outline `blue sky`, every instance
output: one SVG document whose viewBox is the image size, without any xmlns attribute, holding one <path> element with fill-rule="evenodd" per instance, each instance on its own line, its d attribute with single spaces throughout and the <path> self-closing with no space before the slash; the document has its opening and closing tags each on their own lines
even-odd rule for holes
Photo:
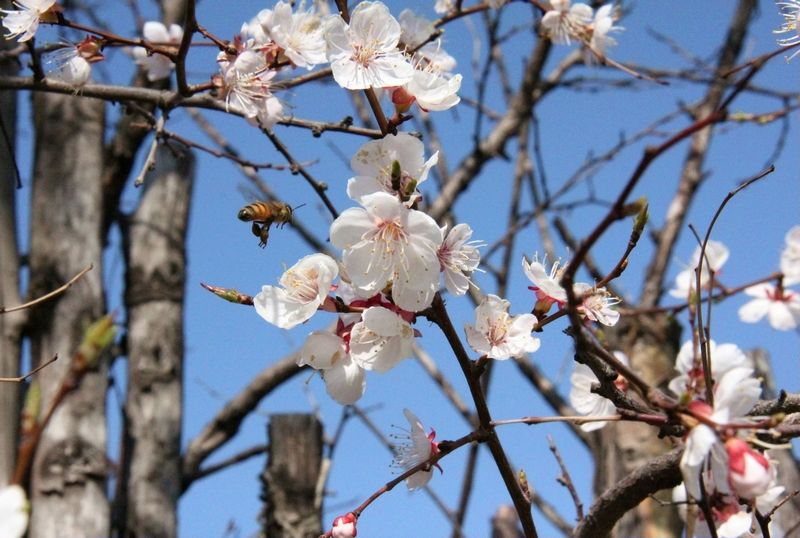
<svg viewBox="0 0 800 538">
<path fill-rule="evenodd" d="M 308 324 L 286 332 L 268 325 L 249 308 L 223 302 L 199 288 L 202 281 L 255 294 L 263 284 L 275 284 L 283 269 L 311 251 L 288 226 L 272 232 L 268 248 L 260 250 L 247 225 L 235 219 L 239 208 L 252 200 L 239 189 L 247 182 L 231 162 L 199 154 L 189 234 L 186 324 L 186 360 L 184 444 L 194 437 L 214 414 L 257 373 L 302 343 L 309 329 L 325 326 L 332 319 L 320 313 Z M 718 128 L 705 169 L 709 176 L 689 214 L 689 221 L 703 231 L 728 190 L 774 161 L 776 172 L 733 199 L 715 229 L 714 238 L 729 245 L 732 255 L 720 278 L 731 287 L 776 271 L 785 232 L 800 221 L 800 160 L 796 127 L 789 129 L 786 146 L 777 160 L 771 161 L 781 125 L 726 124 Z M 704 86 L 680 81 L 665 87 L 639 82 L 622 89 L 562 90 L 547 96 L 537 108 L 543 163 L 552 191 L 572 174 L 589 154 L 608 151 L 623 132 L 631 136 L 684 103 L 692 103 L 704 93 Z M 653 36 L 666 34 L 685 52 L 712 64 L 735 3 L 727 0 L 661 2 L 640 0 L 619 24 L 625 28 L 611 54 L 618 61 L 667 69 L 688 69 L 688 60 Z M 185 538 L 218 537 L 234 522 L 237 532 L 230 535 L 247 537 L 257 533 L 258 479 L 264 460 L 258 458 L 196 483 L 181 500 L 180 535 Z M 443 439 L 459 438 L 469 429 L 414 360 L 407 360 L 385 375 L 368 375 L 366 396 L 359 402 L 386 435 L 405 425 L 402 408 L 409 407 Z M 566 490 L 554 481 L 559 472 L 548 450 L 547 434 L 554 435 L 585 504 L 591 501 L 591 469 L 587 454 L 563 426 L 504 427 L 500 435 L 513 463 L 525 469 L 534 488 L 572 521 L 575 512 Z M 358 420 L 348 422 L 331 471 L 324 524 L 352 508 L 394 476 L 390 455 Z M 271 413 L 319 411 L 329 435 L 336 429 L 342 408 L 326 396 L 321 380 L 304 373 L 269 396 L 245 423 L 239 435 L 214 458 L 214 462 L 266 440 L 266 420 Z M 418 536 L 448 536 L 448 523 L 423 492 L 408 494 L 402 486 L 377 501 L 359 520 L 360 536 L 402 537 L 413 528 Z M 773 332 L 766 324 L 742 325 L 735 314 L 745 298 L 735 297 L 715 307 L 712 335 L 717 342 L 734 342 L 744 349 L 760 345 L 770 351 L 781 387 L 797 393 L 798 334 Z M 329 194 L 339 211 L 352 206 L 343 189 L 350 174 L 346 162 L 365 139 L 328 133 L 317 139 L 304 130 L 277 126 L 275 131 L 300 161 L 319 161 L 308 170 L 330 186 Z M 489 165 L 456 205 L 456 215 L 475 229 L 474 238 L 492 242 L 503 233 L 512 174 L 509 162 L 498 162 Z M 489 400 L 495 418 L 551 414 L 539 396 L 531 391 L 510 362 L 496 364 Z M 279 94 L 297 117 L 336 121 L 354 112 L 344 91 L 328 81 Z M 481 455 L 465 533 L 471 537 L 487 536 L 491 514 L 509 500 L 487 451 Z M 633 195 L 649 198 L 653 225 L 659 226 L 674 190 L 687 144 L 682 144 L 653 165 Z M 294 215 L 325 240 L 330 218 L 301 177 L 267 169 L 261 176 L 291 205 L 307 204 Z M 462 97 L 476 96 L 471 56 L 486 57 L 478 19 L 453 23 L 444 34 L 444 47 L 457 58 L 464 78 Z M 271 3 L 205 1 L 198 6 L 198 20 L 217 36 L 231 37 L 246 20 Z M 284 164 L 267 139 L 240 119 L 209 112 L 208 117 L 248 159 Z M 572 353 L 561 323 L 554 323 L 542 335 L 542 349 L 531 357 L 567 394 Z M 503 26 L 520 32 L 503 47 L 510 76 L 516 82 L 533 39 L 530 7 L 517 2 L 504 9 Z M 450 166 L 457 164 L 469 146 L 474 110 L 463 103 L 454 111 L 434 114 Z M 657 135 L 632 145 L 596 173 L 591 183 L 599 199 L 612 199 L 634 168 L 646 144 L 661 141 Z M 518 233 L 508 297 L 516 314 L 531 308 L 531 296 L 519 266 L 522 257 L 543 250 L 536 228 L 527 228 Z M 469 395 L 455 361 L 435 327 L 420 320 L 421 344 L 465 399 Z M 760 14 L 746 41 L 745 59 L 775 49 L 773 30 L 782 22 L 773 3 L 762 0 Z M 446 458 L 430 485 L 450 508 L 457 503 L 466 451 L 462 450 Z M 799 59 L 788 65 L 778 57 L 756 76 L 755 85 L 797 92 Z M 629 299 L 636 299 L 651 249 L 644 237 L 619 285 Z M 630 224 L 620 222 L 592 253 L 603 268 L 610 268 L 624 248 Z M 109 308 L 120 307 L 123 268 L 117 240 L 110 247 L 105 270 L 110 287 Z M 582 207 L 563 214 L 575 235 L 584 236 L 604 213 L 602 207 Z M 97 76 L 123 85 L 129 79 L 129 58 L 116 51 Z M 215 68 L 213 51 L 192 52 L 190 71 L 193 83 L 205 81 Z M 778 109 L 779 101 L 748 94 L 735 102 L 733 111 L 761 113 Z M 173 113 L 167 127 L 202 142 L 209 143 L 185 113 Z M 447 299 L 456 328 L 473 321 L 472 305 L 464 297 Z M 631 82 L 629 76 L 610 69 L 576 68 L 567 76 Z M 104 6 L 97 14 L 119 23 L 119 33 L 131 35 L 134 26 L 126 9 Z M 695 244 L 687 232 L 678 244 L 669 282 L 690 256 Z M 393 2 L 388 4 L 396 17 L 405 6 L 433 19 L 433 4 Z M 29 169 L 30 126 L 21 122 L 22 170 Z M 490 108 L 503 109 L 496 78 L 489 86 Z M 661 127 L 659 133 L 672 133 L 689 124 L 684 115 Z M 534 515 L 542 537 L 558 534 L 538 513 Z M 559 46 L 545 71 L 549 72 L 571 49 Z M 125 194 L 124 209 L 134 208 L 139 192 L 131 187 Z M 582 185 L 566 196 L 564 202 L 584 199 L 589 191 Z M 494 292 L 492 280 L 485 275 L 477 278 L 484 294 Z M 523 209 L 531 208 L 530 192 L 524 193 Z M 559 244 L 557 254 L 569 258 L 567 248 Z M 506 148 L 514 160 L 516 141 Z M 29 180 L 20 195 L 28 196 Z"/>
</svg>

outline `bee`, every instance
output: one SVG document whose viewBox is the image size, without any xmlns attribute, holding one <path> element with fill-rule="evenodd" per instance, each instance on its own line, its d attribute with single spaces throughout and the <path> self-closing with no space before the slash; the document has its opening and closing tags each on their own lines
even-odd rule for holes
<svg viewBox="0 0 800 538">
<path fill-rule="evenodd" d="M 252 233 L 260 239 L 259 246 L 264 248 L 268 242 L 270 228 L 274 222 L 280 223 L 281 227 L 292 220 L 293 208 L 285 203 L 277 201 L 270 201 L 268 202 L 255 202 L 247 205 L 240 210 L 237 215 L 240 220 L 247 222 L 252 222 Z"/>
</svg>

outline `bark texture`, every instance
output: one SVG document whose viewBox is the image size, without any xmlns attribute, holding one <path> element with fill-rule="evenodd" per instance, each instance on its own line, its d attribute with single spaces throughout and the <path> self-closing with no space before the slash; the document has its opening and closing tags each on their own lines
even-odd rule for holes
<svg viewBox="0 0 800 538">
<path fill-rule="evenodd" d="M 321 533 L 321 504 L 318 500 L 317 489 L 322 459 L 322 424 L 312 415 L 298 414 L 272 415 L 268 428 L 270 446 L 267 467 L 262 476 L 264 508 L 263 521 L 263 536 L 271 538 L 317 538 Z"/>
<path fill-rule="evenodd" d="M 186 267 L 185 243 L 194 169 L 194 158 L 188 150 L 173 145 L 157 149 L 155 168 L 148 174 L 139 206 L 125 228 L 127 269 L 125 298 L 128 314 L 127 348 L 128 352 L 128 392 L 126 404 L 126 442 L 125 472 L 127 477 L 125 537 L 167 538 L 177 536 L 177 504 L 181 491 L 180 445 L 181 435 L 184 337 L 183 332 L 183 307 Z"/>
<path fill-rule="evenodd" d="M 19 258 L 16 222 L 16 177 L 13 150 L 15 139 L 17 112 L 17 92 L 0 90 L 0 306 L 12 306 L 20 303 L 19 282 Z M 20 385 L 15 383 L 0 383 L 0 487 L 8 483 L 12 475 L 16 453 L 18 426 Z M 13 377 L 19 375 L 20 349 L 20 333 L 24 313 L 0 313 L 0 377 Z M 14 60 L 0 60 L 0 76 L 16 75 L 20 68 Z M 0 39 L 0 51 L 9 48 L 12 42 Z M 8 9 L 10 2 L 0 1 L 0 7 Z"/>
<path fill-rule="evenodd" d="M 32 206 L 29 297 L 37 297 L 58 287 L 88 265 L 95 267 L 67 293 L 30 311 L 30 333 L 32 361 L 36 365 L 58 353 L 62 359 L 37 374 L 41 383 L 43 410 L 47 408 L 70 368 L 70 358 L 80 342 L 88 325 L 104 313 L 100 236 L 102 191 L 101 187 L 104 104 L 98 100 L 35 93 L 33 100 L 36 135 Z M 109 514 L 105 488 L 107 475 L 105 410 L 106 366 L 102 363 L 84 377 L 79 387 L 61 403 L 44 432 L 34 460 L 31 497 L 33 509 L 29 534 L 31 538 L 61 536 L 106 536 L 109 528 Z"/>
</svg>

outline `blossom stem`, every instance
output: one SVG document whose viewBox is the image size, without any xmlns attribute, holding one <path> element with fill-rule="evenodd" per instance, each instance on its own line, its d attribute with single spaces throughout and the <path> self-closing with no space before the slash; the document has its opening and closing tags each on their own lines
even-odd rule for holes
<svg viewBox="0 0 800 538">
<path fill-rule="evenodd" d="M 470 359 L 453 325 L 440 294 L 436 293 L 431 306 L 425 313 L 426 317 L 441 329 L 456 357 L 468 384 L 471 395 L 476 408 L 480 426 L 488 446 L 515 507 L 526 538 L 537 538 L 538 536 L 532 516 L 530 502 L 521 489 L 515 473 L 508 459 L 492 424 L 491 416 L 480 381 L 480 377 L 476 375 L 474 364 Z"/>
<path fill-rule="evenodd" d="M 354 510 L 352 512 L 356 517 L 360 517 L 361 513 L 371 504 L 381 496 L 390 491 L 396 486 L 416 473 L 425 470 L 429 469 L 433 466 L 441 459 L 453 451 L 465 445 L 475 442 L 482 442 L 486 440 L 488 433 L 482 430 L 476 430 L 454 441 L 443 441 L 438 444 L 439 451 L 426 460 L 410 468 L 383 486 L 372 494 Z"/>
</svg>

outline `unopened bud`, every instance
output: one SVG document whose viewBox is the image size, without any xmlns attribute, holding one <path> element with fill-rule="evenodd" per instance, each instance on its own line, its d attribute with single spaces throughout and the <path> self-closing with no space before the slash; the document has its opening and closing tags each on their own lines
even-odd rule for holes
<svg viewBox="0 0 800 538">
<path fill-rule="evenodd" d="M 391 186 L 394 191 L 399 191 L 401 187 L 402 171 L 401 165 L 398 160 L 393 160 L 391 167 Z"/>
<path fill-rule="evenodd" d="M 334 519 L 331 532 L 331 538 L 353 538 L 357 536 L 357 530 L 356 528 L 357 518 L 354 513 L 350 512 L 342 516 L 339 516 Z"/>
<path fill-rule="evenodd" d="M 99 358 L 102 353 L 113 341 L 116 336 L 116 327 L 114 324 L 114 314 L 112 313 L 104 316 L 90 325 L 85 331 L 83 339 L 76 352 L 73 359 L 73 368 L 77 369 L 92 368 L 96 366 Z"/>
<path fill-rule="evenodd" d="M 253 297 L 242 293 L 235 289 L 231 288 L 225 288 L 201 283 L 202 287 L 219 297 L 227 301 L 238 304 L 249 305 L 253 305 Z"/>
</svg>

